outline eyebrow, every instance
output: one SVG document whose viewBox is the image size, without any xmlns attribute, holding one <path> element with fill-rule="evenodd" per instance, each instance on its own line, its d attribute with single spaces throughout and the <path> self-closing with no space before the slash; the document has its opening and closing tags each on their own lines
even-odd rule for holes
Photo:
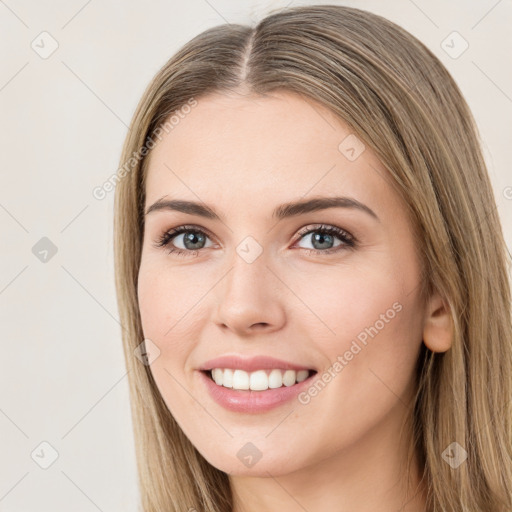
<svg viewBox="0 0 512 512">
<path fill-rule="evenodd" d="M 307 200 L 301 200 L 283 204 L 274 209 L 272 218 L 280 220 L 330 208 L 341 208 L 354 209 L 364 212 L 380 222 L 380 220 L 374 211 L 369 207 L 353 198 L 336 196 L 338 197 L 320 197 Z M 155 211 L 170 210 L 203 217 L 208 219 L 222 221 L 221 217 L 217 214 L 213 208 L 203 203 L 177 199 L 169 200 L 161 198 L 149 207 L 145 213 L 147 215 Z"/>
</svg>

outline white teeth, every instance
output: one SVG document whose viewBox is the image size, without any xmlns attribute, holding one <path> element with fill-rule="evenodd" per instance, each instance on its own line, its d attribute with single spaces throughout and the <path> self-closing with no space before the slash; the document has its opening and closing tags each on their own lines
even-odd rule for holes
<svg viewBox="0 0 512 512">
<path fill-rule="evenodd" d="M 233 387 L 233 370 L 229 369 L 225 369 L 223 372 L 223 378 L 222 385 L 226 387 L 231 388 Z M 222 370 L 219 369 L 219 372 L 222 373 Z"/>
<path fill-rule="evenodd" d="M 309 370 L 299 370 L 301 371 L 276 369 L 268 370 L 259 370 L 252 372 L 248 372 L 238 369 L 226 369 L 216 368 L 211 370 L 211 374 L 213 379 L 217 385 L 239 390 L 243 390 L 264 391 L 264 390 L 282 387 L 283 385 L 288 387 L 305 380 L 309 375 Z"/>
<path fill-rule="evenodd" d="M 249 374 L 249 386 L 248 386 L 251 390 L 255 390 L 259 391 L 268 389 L 268 376 L 264 370 L 259 370 Z M 241 371 L 240 369 L 236 371 Z M 243 373 L 247 375 L 244 371 Z"/>
<path fill-rule="evenodd" d="M 246 390 L 250 388 L 249 374 L 247 372 L 237 369 L 233 372 L 233 389 Z"/>
<path fill-rule="evenodd" d="M 277 369 L 273 369 L 270 373 L 268 377 L 268 387 L 271 388 L 277 388 L 282 387 L 283 384 L 282 379 L 282 374 L 281 370 Z"/>
<path fill-rule="evenodd" d="M 217 369 L 217 368 L 212 370 L 212 377 L 216 383 L 216 384 L 221 385 L 223 385 L 223 373 L 221 369 Z"/>
</svg>

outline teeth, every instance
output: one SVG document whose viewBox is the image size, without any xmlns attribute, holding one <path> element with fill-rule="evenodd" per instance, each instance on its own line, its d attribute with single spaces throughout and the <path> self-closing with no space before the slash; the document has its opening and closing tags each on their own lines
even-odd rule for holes
<svg viewBox="0 0 512 512">
<path fill-rule="evenodd" d="M 282 387 L 283 385 L 288 387 L 305 380 L 309 375 L 309 370 L 299 370 L 301 371 L 276 369 L 268 370 L 259 370 L 252 372 L 248 372 L 238 369 L 226 369 L 216 368 L 211 370 L 211 376 L 217 385 L 238 390 L 246 390 L 261 391 L 269 389 Z"/>
</svg>

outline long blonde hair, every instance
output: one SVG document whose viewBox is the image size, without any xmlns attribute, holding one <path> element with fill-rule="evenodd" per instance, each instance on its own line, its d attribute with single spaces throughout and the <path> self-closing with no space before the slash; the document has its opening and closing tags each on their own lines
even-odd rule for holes
<svg viewBox="0 0 512 512">
<path fill-rule="evenodd" d="M 455 325 L 452 346 L 446 353 L 434 353 L 422 345 L 413 415 L 413 446 L 422 463 L 429 512 L 510 512 L 512 508 L 512 328 L 509 273 L 510 266 L 492 188 L 482 154 L 478 131 L 470 110 L 454 80 L 433 53 L 407 31 L 380 16 L 359 9 L 342 6 L 324 5 L 290 8 L 267 16 L 254 27 L 227 24 L 208 29 L 184 45 L 158 72 L 145 91 L 133 117 L 123 150 L 115 191 L 114 245 L 117 298 L 123 330 L 123 345 L 129 379 L 142 511 L 149 512 L 173 511 L 232 512 L 233 498 L 227 474 L 210 465 L 191 444 L 165 405 L 147 365 L 141 364 L 134 352 L 143 340 L 137 296 L 137 281 L 143 240 L 146 162 L 155 137 L 172 128 L 200 98 L 212 92 L 248 91 L 258 95 L 283 88 L 319 102 L 343 119 L 378 156 L 407 205 L 418 236 L 417 243 L 423 259 L 425 295 L 436 289 L 447 299 Z M 454 441 L 467 452 L 467 459 L 456 469 L 445 461 L 442 454 Z"/>
</svg>

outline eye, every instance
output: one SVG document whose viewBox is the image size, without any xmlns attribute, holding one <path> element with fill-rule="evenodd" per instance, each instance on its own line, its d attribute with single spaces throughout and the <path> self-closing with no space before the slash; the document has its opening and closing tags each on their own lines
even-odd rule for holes
<svg viewBox="0 0 512 512">
<path fill-rule="evenodd" d="M 309 254 L 329 254 L 356 246 L 356 239 L 346 231 L 335 226 L 320 224 L 319 225 L 309 226 L 299 232 L 301 242 L 311 235 L 311 242 L 314 248 L 300 247 Z M 180 256 L 197 256 L 200 250 L 211 246 L 214 244 L 206 245 L 209 235 L 202 229 L 195 226 L 183 225 L 165 232 L 155 243 L 155 247 L 166 247 L 169 254 L 174 254 Z M 176 247 L 175 240 L 179 244 L 184 247 Z M 337 245 L 335 242 L 336 238 L 340 241 Z"/>
<path fill-rule="evenodd" d="M 184 225 L 166 232 L 162 235 L 155 245 L 158 247 L 167 247 L 170 254 L 172 253 L 181 256 L 196 256 L 199 250 L 205 248 L 205 240 L 209 237 L 205 231 L 194 226 L 188 226 Z M 183 249 L 174 245 L 174 241 L 175 239 L 184 246 Z"/>
<path fill-rule="evenodd" d="M 354 237 L 346 231 L 335 226 L 326 225 L 320 224 L 322 225 L 310 226 L 298 233 L 301 235 L 300 242 L 310 237 L 313 249 L 301 247 L 311 254 L 328 254 L 349 248 L 354 248 L 356 245 L 356 241 Z M 341 243 L 335 244 L 336 237 Z"/>
</svg>

